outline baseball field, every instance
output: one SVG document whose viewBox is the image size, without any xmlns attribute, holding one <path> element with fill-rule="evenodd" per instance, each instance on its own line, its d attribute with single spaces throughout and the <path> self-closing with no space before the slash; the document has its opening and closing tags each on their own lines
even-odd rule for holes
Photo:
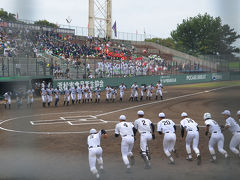
<svg viewBox="0 0 240 180">
<path fill-rule="evenodd" d="M 208 150 L 208 143 L 209 137 L 205 135 L 205 131 L 203 117 L 203 113 L 208 112 L 212 113 L 213 119 L 217 121 L 220 125 L 224 125 L 225 121 L 221 113 L 224 109 L 229 109 L 232 113 L 233 119 L 240 108 L 240 81 L 230 81 L 226 82 L 216 82 L 190 85 L 172 86 L 165 87 L 163 94 L 164 100 L 152 101 L 143 100 L 142 102 L 129 102 L 130 91 L 126 93 L 123 102 L 108 103 L 104 102 L 105 94 L 101 93 L 101 100 L 103 101 L 98 104 L 92 103 L 71 105 L 67 107 L 63 106 L 61 100 L 59 107 L 52 107 L 42 108 L 40 99 L 36 99 L 31 110 L 25 106 L 20 109 L 13 108 L 5 110 L 2 104 L 0 110 L 1 115 L 0 120 L 0 179 L 95 179 L 89 170 L 87 140 L 88 133 L 91 128 L 99 129 L 105 129 L 108 133 L 108 138 L 101 141 L 101 145 L 103 149 L 104 171 L 102 178 L 107 180 L 114 179 L 119 180 L 148 179 L 215 179 L 219 180 L 224 179 L 239 179 L 240 159 L 230 152 L 229 145 L 231 135 L 228 131 L 224 131 L 225 141 L 225 148 L 230 154 L 230 161 L 226 162 L 221 155 L 217 152 L 217 163 L 213 165 L 210 161 L 210 154 Z M 156 123 L 159 121 L 157 113 L 164 112 L 167 118 L 171 119 L 178 125 L 181 119 L 180 114 L 184 111 L 200 125 L 200 138 L 199 147 L 202 158 L 202 164 L 198 166 L 196 160 L 189 162 L 185 160 L 186 156 L 185 141 L 181 138 L 179 125 L 176 132 L 177 138 L 176 146 L 177 153 L 173 156 L 177 164 L 169 166 L 168 161 L 163 151 L 162 142 L 163 137 L 156 133 L 156 139 L 149 144 L 152 160 L 151 158 L 152 169 L 148 170 L 144 169 L 144 163 L 140 156 L 139 139 L 138 133 L 133 150 L 135 156 L 136 162 L 131 174 L 126 174 L 124 165 L 121 156 L 120 146 L 121 138 L 114 138 L 114 129 L 117 122 L 119 122 L 119 116 L 123 114 L 127 116 L 127 121 L 133 122 L 137 117 L 137 111 L 141 109 L 145 112 L 145 117 Z"/>
</svg>

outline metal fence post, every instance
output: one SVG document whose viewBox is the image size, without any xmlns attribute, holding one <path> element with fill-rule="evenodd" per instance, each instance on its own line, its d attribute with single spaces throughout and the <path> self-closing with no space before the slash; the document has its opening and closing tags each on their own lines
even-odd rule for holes
<svg viewBox="0 0 240 180">
<path fill-rule="evenodd" d="M 9 58 L 7 58 L 8 63 L 7 61 L 8 65 L 8 78 L 9 76 L 9 70 L 10 72 L 9 65 Z"/>
<path fill-rule="evenodd" d="M 43 69 L 44 76 L 46 76 L 46 62 L 44 58 Z"/>
</svg>

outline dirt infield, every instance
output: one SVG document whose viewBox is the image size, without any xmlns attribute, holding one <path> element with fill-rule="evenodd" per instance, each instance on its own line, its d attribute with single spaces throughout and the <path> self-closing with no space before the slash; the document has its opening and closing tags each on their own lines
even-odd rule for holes
<svg viewBox="0 0 240 180">
<path fill-rule="evenodd" d="M 152 169 L 146 171 L 143 167 L 144 165 L 139 153 L 139 135 L 134 145 L 134 153 L 136 157 L 136 163 L 131 174 L 126 175 L 120 152 L 120 147 L 121 139 L 114 137 L 113 131 L 120 115 L 125 113 L 128 121 L 133 121 L 137 118 L 136 112 L 141 109 L 145 112 L 145 117 L 151 119 L 153 123 L 158 123 L 158 113 L 163 112 L 178 125 L 180 121 L 180 113 L 186 111 L 190 117 L 197 121 L 201 127 L 204 125 L 202 117 L 204 112 L 211 112 L 215 120 L 220 124 L 224 124 L 225 121 L 220 113 L 225 109 L 229 109 L 234 113 L 240 109 L 240 98 L 239 94 L 240 90 L 240 86 L 226 87 L 222 86 L 216 87 L 209 87 L 205 86 L 199 87 L 175 87 L 166 87 L 166 92 L 163 101 L 158 101 L 128 102 L 129 92 L 123 102 L 109 103 L 102 102 L 98 104 L 93 103 L 72 105 L 65 107 L 61 105 L 57 107 L 42 108 L 39 98 L 35 103 L 32 109 L 28 109 L 24 107 L 18 110 L 14 107 L 10 110 L 5 110 L 1 106 L 0 111 L 1 115 L 0 120 L 1 133 L 0 138 L 0 179 L 94 179 L 89 170 L 88 161 L 88 151 L 86 141 L 89 129 L 94 128 L 99 130 L 103 128 L 108 130 L 109 138 L 102 140 L 103 155 L 105 171 L 101 179 L 194 179 L 239 179 L 239 174 L 240 160 L 231 153 L 228 147 L 231 136 L 229 132 L 224 132 L 225 138 L 225 149 L 231 154 L 231 161 L 227 163 L 218 153 L 218 164 L 211 164 L 209 161 L 210 157 L 208 149 L 208 138 L 204 134 L 204 128 L 200 128 L 200 142 L 199 146 L 202 156 L 202 165 L 198 167 L 196 161 L 190 162 L 186 161 L 185 141 L 180 136 L 179 126 L 177 129 L 177 139 L 176 148 L 177 150 L 176 165 L 172 166 L 168 165 L 168 161 L 164 154 L 162 146 L 162 136 L 156 133 L 156 139 L 149 144 L 152 155 Z"/>
</svg>

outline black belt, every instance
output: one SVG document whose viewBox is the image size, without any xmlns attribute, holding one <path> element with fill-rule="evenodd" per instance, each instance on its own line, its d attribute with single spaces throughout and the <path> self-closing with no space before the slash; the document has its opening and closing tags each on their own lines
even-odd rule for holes
<svg viewBox="0 0 240 180">
<path fill-rule="evenodd" d="M 166 133 L 170 133 L 169 130 L 168 132 L 164 132 Z"/>
<path fill-rule="evenodd" d="M 142 134 L 145 134 L 147 132 L 142 132 Z"/>
<path fill-rule="evenodd" d="M 90 146 L 89 149 L 91 148 L 95 148 L 92 146 Z M 97 147 L 100 147 L 100 145 L 97 145 Z"/>
<path fill-rule="evenodd" d="M 127 135 L 123 135 L 123 137 L 129 136 Z M 131 136 L 133 137 L 133 135 L 128 135 Z"/>
<path fill-rule="evenodd" d="M 238 133 L 240 133 L 240 131 L 235 131 Z"/>
</svg>

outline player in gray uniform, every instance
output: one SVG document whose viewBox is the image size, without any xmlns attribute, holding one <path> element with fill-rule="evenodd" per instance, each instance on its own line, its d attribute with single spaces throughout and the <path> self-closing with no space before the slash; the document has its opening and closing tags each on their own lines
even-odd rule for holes
<svg viewBox="0 0 240 180">
<path fill-rule="evenodd" d="M 77 92 L 77 86 L 73 86 L 75 87 L 71 88 L 71 94 L 72 104 L 74 104 L 76 100 Z"/>
<path fill-rule="evenodd" d="M 122 83 L 119 87 L 120 95 L 120 101 L 122 102 L 124 95 L 124 91 L 126 90 L 126 86 Z"/>
<path fill-rule="evenodd" d="M 69 105 L 70 99 L 70 95 L 71 91 L 70 90 L 70 86 L 68 86 L 67 89 L 64 90 L 64 107 L 67 101 L 67 107 Z"/>
<path fill-rule="evenodd" d="M 58 105 L 59 99 L 60 99 L 61 91 L 60 92 L 59 87 L 58 87 L 54 90 L 55 98 L 55 107 L 59 106 Z"/>
<path fill-rule="evenodd" d="M 223 154 L 225 158 L 228 158 L 228 153 L 223 149 L 224 143 L 224 137 L 221 131 L 221 129 L 217 122 L 213 120 L 211 114 L 209 113 L 204 113 L 203 119 L 204 117 L 204 121 L 205 119 L 206 130 L 205 134 L 207 137 L 210 132 L 210 137 L 208 146 L 209 148 L 210 153 L 212 157 L 211 162 L 215 163 L 216 161 L 216 154 L 214 148 L 214 147 L 217 143 L 218 151 L 222 154 Z"/>
<path fill-rule="evenodd" d="M 226 119 L 225 129 L 228 129 L 233 135 L 231 139 L 229 147 L 232 152 L 240 157 L 240 127 L 238 123 L 231 117 L 231 114 L 229 110 L 225 110 L 225 111 L 221 113 L 223 114 L 225 119 Z"/>
<path fill-rule="evenodd" d="M 89 83 L 88 88 L 88 103 L 90 98 L 91 102 L 93 102 L 92 93 L 93 90 L 92 89 L 91 85 Z"/>
<path fill-rule="evenodd" d="M 75 102 L 80 104 L 82 99 L 83 91 L 83 87 L 81 84 L 77 89 L 77 102 Z"/>
<path fill-rule="evenodd" d="M 88 98 L 88 86 L 85 84 L 84 83 L 83 90 L 84 98 L 83 103 L 87 104 L 86 103 Z"/>
<path fill-rule="evenodd" d="M 148 86 L 147 89 L 147 95 L 146 99 L 149 100 L 151 100 L 153 94 L 154 86 L 152 84 Z"/>
<path fill-rule="evenodd" d="M 34 89 L 30 89 L 26 92 L 27 94 L 27 107 L 30 107 L 30 109 L 34 101 L 34 96 L 33 98 L 34 93 Z"/>
<path fill-rule="evenodd" d="M 3 95 L 4 97 L 4 99 L 5 103 L 4 101 L 5 108 L 6 110 L 8 104 L 8 108 L 11 109 L 11 92 L 7 92 Z"/>
<path fill-rule="evenodd" d="M 101 90 L 99 86 L 95 89 L 95 103 L 99 103 L 100 102 L 100 98 Z"/>
<path fill-rule="evenodd" d="M 134 101 L 132 100 L 138 101 L 138 86 L 135 81 L 134 83 L 131 87 L 131 93 L 129 101 Z"/>
<path fill-rule="evenodd" d="M 186 149 L 188 156 L 186 159 L 187 160 L 192 161 L 191 147 L 190 147 L 192 142 L 192 145 L 193 149 L 197 156 L 197 164 L 200 165 L 201 163 L 201 157 L 200 152 L 198 148 L 199 140 L 199 129 L 198 125 L 193 119 L 189 118 L 186 112 L 183 112 L 181 115 L 182 119 L 183 118 L 180 123 L 181 131 L 181 135 L 183 139 L 184 137 L 184 132 L 185 130 L 187 134 L 185 139 L 186 143 Z"/>
<path fill-rule="evenodd" d="M 45 87 L 41 89 L 42 105 L 44 107 L 46 107 L 47 93 L 46 85 Z"/>
<path fill-rule="evenodd" d="M 50 106 L 53 99 L 53 88 L 51 87 L 47 89 L 47 94 L 48 104 L 48 108 Z"/>
<path fill-rule="evenodd" d="M 157 88 L 156 93 L 156 101 L 158 99 L 158 95 L 160 95 L 161 99 L 162 101 L 163 99 L 163 97 L 162 92 L 163 86 L 161 82 L 162 81 L 158 81 L 158 83 L 156 85 L 156 90 Z"/>
<path fill-rule="evenodd" d="M 115 102 L 117 93 L 117 89 L 115 88 L 113 88 L 112 91 L 112 102 Z"/>
<path fill-rule="evenodd" d="M 146 91 L 146 85 L 144 84 L 142 84 L 140 88 L 141 90 L 141 94 L 140 101 L 144 100 L 143 99 L 144 94 Z"/>
</svg>

